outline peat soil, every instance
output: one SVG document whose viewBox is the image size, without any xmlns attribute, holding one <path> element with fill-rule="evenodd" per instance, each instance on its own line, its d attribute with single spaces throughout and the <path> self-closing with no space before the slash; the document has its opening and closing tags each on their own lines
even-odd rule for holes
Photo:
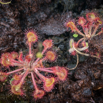
<svg viewBox="0 0 103 103">
<path fill-rule="evenodd" d="M 103 21 L 103 1 L 101 0 L 92 0 L 92 4 L 90 0 L 33 0 L 12 0 L 10 4 L 4 5 L 6 4 L 0 4 L 0 56 L 2 53 L 14 51 L 18 52 L 21 50 L 27 50 L 26 44 L 25 33 L 27 30 L 31 29 L 36 30 L 37 34 L 38 34 L 39 40 L 38 42 L 44 41 L 46 39 L 53 39 L 54 47 L 53 45 L 53 50 L 57 52 L 58 57 L 56 61 L 52 63 L 45 63 L 45 65 L 53 66 L 56 65 L 62 66 L 70 68 L 74 67 L 76 63 L 76 57 L 71 56 L 68 51 L 69 47 L 69 42 L 70 38 L 73 38 L 72 33 L 69 29 L 68 32 L 66 27 L 65 29 L 64 23 L 72 19 L 76 20 L 80 16 L 84 16 L 88 12 L 96 12 Z M 96 51 L 101 54 L 101 58 L 99 59 L 94 58 L 90 57 L 80 56 L 79 55 L 80 61 L 76 69 L 71 71 L 68 71 L 68 76 L 66 80 L 64 82 L 58 81 L 51 92 L 46 93 L 44 97 L 41 99 L 35 100 L 32 96 L 31 92 L 33 91 L 33 87 L 32 83 L 27 80 L 24 86 L 26 92 L 24 96 L 17 96 L 13 94 L 10 91 L 9 81 L 10 76 L 5 83 L 0 82 L 0 103 L 103 103 L 103 34 L 93 38 L 90 42 L 89 45 L 90 52 L 92 52 Z M 37 46 L 37 44 L 33 46 L 34 50 Z M 1 0 L 5 2 L 10 1 L 8 0 Z M 0 66 L 1 69 L 6 69 L 1 66 L 0 64 Z"/>
</svg>

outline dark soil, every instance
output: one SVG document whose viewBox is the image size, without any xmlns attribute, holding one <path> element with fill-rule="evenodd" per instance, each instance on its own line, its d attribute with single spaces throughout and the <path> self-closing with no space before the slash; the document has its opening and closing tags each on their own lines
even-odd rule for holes
<svg viewBox="0 0 103 103">
<path fill-rule="evenodd" d="M 39 41 L 42 41 L 48 38 L 49 38 L 53 39 L 54 45 L 54 51 L 56 51 L 58 55 L 58 60 L 54 63 L 47 63 L 51 66 L 56 65 L 68 67 L 72 67 L 75 66 L 76 62 L 76 58 L 72 56 L 68 53 L 69 45 L 69 41 L 71 37 L 72 39 L 72 33 L 64 27 L 64 23 L 69 20 L 78 18 L 78 17 L 82 15 L 83 16 L 88 12 L 92 11 L 98 13 L 98 16 L 99 14 L 102 19 L 103 17 L 103 1 L 101 0 L 48 0 L 12 0 L 11 4 L 4 5 L 0 4 L 0 55 L 5 52 L 9 52 L 14 51 L 18 52 L 21 50 L 27 50 L 26 44 L 25 35 L 26 30 L 32 29 L 36 30 L 37 33 L 39 37 Z M 68 76 L 68 77 L 65 82 L 58 81 L 54 88 L 51 92 L 45 94 L 45 95 L 42 99 L 36 100 L 33 98 L 31 92 L 33 91 L 33 87 L 31 82 L 29 82 L 29 77 L 24 86 L 26 92 L 24 96 L 17 96 L 13 94 L 10 92 L 9 79 L 5 82 L 4 83 L 0 82 L 0 103 L 103 103 L 103 35 L 99 35 L 101 36 L 97 36 L 90 41 L 90 52 L 97 51 L 101 54 L 101 58 L 99 59 L 94 58 L 90 57 L 85 57 L 80 55 L 80 61 L 76 69 L 72 71 L 69 71 Z M 10 0 L 1 0 L 5 2 Z M 0 67 L 2 69 L 6 69 L 1 66 Z M 36 46 L 38 45 L 34 45 L 34 50 Z"/>
</svg>

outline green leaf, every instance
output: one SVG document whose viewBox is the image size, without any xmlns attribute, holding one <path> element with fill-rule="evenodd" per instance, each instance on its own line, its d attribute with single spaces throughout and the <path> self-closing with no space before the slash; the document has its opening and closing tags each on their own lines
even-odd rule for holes
<svg viewBox="0 0 103 103">
<path fill-rule="evenodd" d="M 37 52 L 36 57 L 38 58 L 42 58 L 43 56 L 44 55 L 40 52 Z"/>
<path fill-rule="evenodd" d="M 86 42 L 86 47 L 88 47 L 88 42 Z"/>
<path fill-rule="evenodd" d="M 0 1 L 1 4 L 10 4 L 11 2 L 12 1 L 6 2 L 4 2 Z"/>
<path fill-rule="evenodd" d="M 74 40 L 72 39 L 70 39 L 69 44 L 70 48 L 74 47 L 73 46 Z"/>
<path fill-rule="evenodd" d="M 14 80 L 13 77 L 10 81 L 11 86 L 13 84 L 11 82 Z"/>
<path fill-rule="evenodd" d="M 78 36 L 78 34 L 73 34 L 73 37 L 77 38 Z"/>
</svg>

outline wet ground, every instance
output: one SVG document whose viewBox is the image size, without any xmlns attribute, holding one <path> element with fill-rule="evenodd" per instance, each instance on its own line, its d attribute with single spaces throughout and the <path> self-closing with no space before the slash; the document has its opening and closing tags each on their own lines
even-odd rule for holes
<svg viewBox="0 0 103 103">
<path fill-rule="evenodd" d="M 93 12 L 98 13 L 99 17 L 103 20 L 103 1 L 101 0 L 93 0 L 91 4 L 90 0 L 75 0 L 75 2 L 72 1 L 74 0 L 34 0 L 36 1 L 30 0 L 11 0 L 13 1 L 9 4 L 5 5 L 0 4 L 0 55 L 5 52 L 9 52 L 14 51 L 19 52 L 20 50 L 24 50 L 23 51 L 27 50 L 26 44 L 25 35 L 26 30 L 33 29 L 35 29 L 39 37 L 39 42 L 49 38 L 53 39 L 54 45 L 53 50 L 57 52 L 58 56 L 58 59 L 53 63 L 46 63 L 46 65 L 51 65 L 49 66 L 57 65 L 71 68 L 75 66 L 76 62 L 76 57 L 71 56 L 68 51 L 69 47 L 69 42 L 70 38 L 73 38 L 72 33 L 69 29 L 68 32 L 64 25 L 64 23 L 69 20 L 73 19 L 77 19 L 80 15 L 84 16 L 88 12 Z M 33 87 L 31 82 L 29 82 L 29 77 L 27 80 L 24 86 L 26 92 L 24 96 L 17 96 L 13 94 L 10 92 L 9 79 L 5 82 L 4 83 L 0 82 L 0 103 L 103 103 L 103 35 L 99 35 L 101 36 L 97 36 L 90 41 L 90 51 L 92 52 L 96 50 L 97 51 L 101 54 L 101 58 L 99 59 L 94 58 L 90 57 L 80 56 L 80 61 L 76 69 L 72 71 L 69 71 L 66 81 L 62 82 L 58 81 L 55 86 L 53 90 L 50 92 L 45 94 L 45 95 L 42 99 L 36 100 L 33 98 L 31 92 L 33 91 Z M 34 49 L 38 46 L 36 45 L 38 44 L 34 45 Z M 1 65 L 0 68 L 5 69 Z M 4 0 L 5 2 L 8 0 Z"/>
</svg>

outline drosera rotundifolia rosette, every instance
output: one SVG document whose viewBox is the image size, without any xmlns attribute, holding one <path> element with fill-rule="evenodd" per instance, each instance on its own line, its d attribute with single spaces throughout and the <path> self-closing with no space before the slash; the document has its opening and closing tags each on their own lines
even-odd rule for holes
<svg viewBox="0 0 103 103">
<path fill-rule="evenodd" d="M 25 34 L 26 36 L 27 42 L 26 42 L 28 46 L 29 50 L 27 54 L 25 56 L 21 50 L 19 54 L 18 53 L 13 51 L 14 52 L 8 53 L 10 52 L 4 53 L 2 54 L 0 59 L 0 63 L 5 67 L 10 69 L 10 70 L 11 71 L 7 72 L 0 71 L 0 81 L 5 81 L 9 75 L 12 75 L 12 77 L 10 81 L 11 91 L 13 93 L 16 95 L 24 95 L 24 91 L 23 91 L 22 87 L 25 81 L 25 78 L 29 75 L 31 75 L 31 80 L 33 84 L 35 90 L 34 90 L 33 94 L 32 94 L 35 99 L 39 99 L 43 97 L 45 94 L 45 92 L 50 92 L 54 87 L 54 85 L 58 79 L 59 80 L 64 81 L 66 79 L 67 75 L 67 71 L 64 67 L 56 66 L 52 67 L 48 67 L 48 68 L 43 65 L 43 62 L 48 60 L 52 62 L 54 62 L 56 58 L 56 53 L 50 49 L 53 47 L 53 41 L 51 39 L 47 39 L 42 43 L 43 47 L 44 47 L 42 52 L 37 52 L 34 56 L 33 49 L 33 44 L 38 41 L 38 37 L 35 31 L 31 30 L 30 30 Z M 45 76 L 45 72 L 48 72 L 50 74 L 55 74 L 52 76 Z M 44 86 L 40 88 L 39 86 L 40 86 L 37 81 L 41 81 L 41 82 L 43 85 Z M 11 67 L 15 67 L 16 65 L 17 69 L 13 70 L 13 71 L 9 68 Z M 42 73 L 40 72 L 44 72 L 44 74 Z"/>
<path fill-rule="evenodd" d="M 70 49 L 68 50 L 70 54 L 74 56 L 77 55 L 77 62 L 75 67 L 70 69 L 69 68 L 67 69 L 72 70 L 76 68 L 79 62 L 79 58 L 78 54 L 82 55 L 89 56 L 96 58 L 100 59 L 98 58 L 100 58 L 100 54 L 97 52 L 90 53 L 89 50 L 89 44 L 90 40 L 94 37 L 102 34 L 103 32 L 103 28 L 99 28 L 100 25 L 102 25 L 102 22 L 99 17 L 97 17 L 95 13 L 91 12 L 92 13 L 87 13 L 86 16 L 86 18 L 82 17 L 79 17 L 78 21 L 78 25 L 81 26 L 82 30 L 79 30 L 75 24 L 76 23 L 72 21 L 72 20 L 68 22 L 65 23 L 65 25 L 66 27 L 71 29 L 72 31 L 73 32 L 74 32 L 73 36 L 76 37 L 78 37 L 79 34 L 81 37 L 77 42 L 73 41 L 75 40 L 71 38 L 69 42 Z"/>
</svg>

